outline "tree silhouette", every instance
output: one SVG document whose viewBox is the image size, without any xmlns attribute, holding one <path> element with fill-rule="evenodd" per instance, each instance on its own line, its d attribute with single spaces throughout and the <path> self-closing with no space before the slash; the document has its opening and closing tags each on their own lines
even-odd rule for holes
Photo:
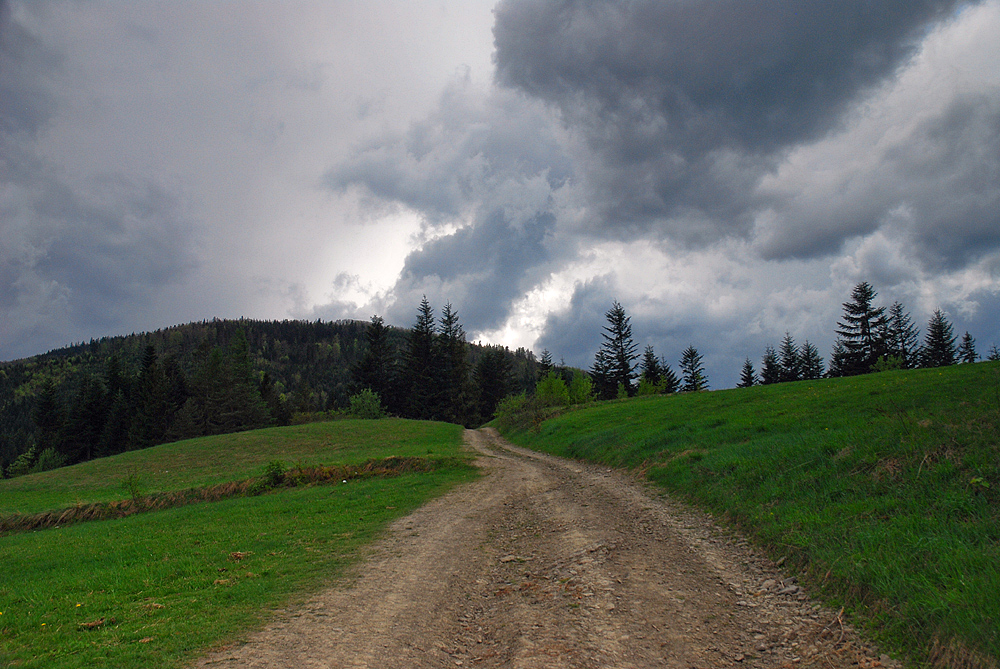
<svg viewBox="0 0 1000 669">
<path fill-rule="evenodd" d="M 852 290 L 852 301 L 843 303 L 844 313 L 842 321 L 838 322 L 838 341 L 843 347 L 842 359 L 838 360 L 837 369 L 840 374 L 847 375 L 867 373 L 883 353 L 884 348 L 879 334 L 885 328 L 886 320 L 884 307 L 874 307 L 873 302 L 877 294 L 872 286 L 867 282 L 861 282 Z"/>
<path fill-rule="evenodd" d="M 708 381 L 704 374 L 704 369 L 702 363 L 702 356 L 691 344 L 682 353 L 680 365 L 682 371 L 681 392 L 695 392 L 708 389 Z"/>
<path fill-rule="evenodd" d="M 952 365 L 956 362 L 955 338 L 952 326 L 940 310 L 936 310 L 929 321 L 924 345 L 921 351 L 922 367 L 936 367 Z"/>
</svg>

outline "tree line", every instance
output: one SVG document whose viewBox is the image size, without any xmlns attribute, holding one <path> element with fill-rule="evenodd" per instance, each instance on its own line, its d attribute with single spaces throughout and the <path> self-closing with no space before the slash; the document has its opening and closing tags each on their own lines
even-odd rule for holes
<svg viewBox="0 0 1000 669">
<path fill-rule="evenodd" d="M 934 311 L 929 320 L 923 340 L 909 313 L 898 300 L 887 307 L 875 305 L 877 293 L 869 282 L 860 282 L 852 290 L 851 299 L 843 304 L 843 315 L 837 324 L 835 341 L 827 368 L 814 345 L 807 340 L 799 347 L 790 334 L 786 333 L 777 350 L 770 345 L 765 348 L 759 375 L 748 357 L 744 362 L 738 387 L 829 377 L 850 376 L 880 371 L 935 367 L 975 362 L 981 358 L 976 350 L 976 340 L 966 331 L 959 341 L 951 323 L 940 309 Z M 988 360 L 1000 360 L 1000 354 L 994 344 L 988 355 Z"/>
</svg>

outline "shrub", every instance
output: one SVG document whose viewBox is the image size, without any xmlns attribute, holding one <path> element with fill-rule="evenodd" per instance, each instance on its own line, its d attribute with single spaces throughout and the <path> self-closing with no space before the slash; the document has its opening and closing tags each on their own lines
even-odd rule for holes
<svg viewBox="0 0 1000 669">
<path fill-rule="evenodd" d="M 363 419 L 375 419 L 384 418 L 386 414 L 381 402 L 380 396 L 375 392 L 367 388 L 350 397 L 350 407 L 349 412 L 351 416 Z"/>
<path fill-rule="evenodd" d="M 571 404 L 582 404 L 593 400 L 593 389 L 592 382 L 588 374 L 575 371 L 569 387 L 569 400 Z"/>
<path fill-rule="evenodd" d="M 27 451 L 19 455 L 7 469 L 7 477 L 12 478 L 25 475 L 31 472 L 35 462 L 37 453 L 35 446 L 33 444 Z"/>
<path fill-rule="evenodd" d="M 556 406 L 567 406 L 570 402 L 570 395 L 566 384 L 558 373 L 554 371 L 550 371 L 537 385 L 535 391 L 535 395 L 539 403 L 543 406 L 549 407 Z"/>
<path fill-rule="evenodd" d="M 31 473 L 41 472 L 59 468 L 65 466 L 67 462 L 67 458 L 52 448 L 47 448 L 39 454 L 37 461 L 31 469 Z"/>
</svg>

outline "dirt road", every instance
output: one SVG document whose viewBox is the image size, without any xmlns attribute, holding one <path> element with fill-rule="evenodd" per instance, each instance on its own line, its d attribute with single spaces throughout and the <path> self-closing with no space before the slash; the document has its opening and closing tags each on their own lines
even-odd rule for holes
<svg viewBox="0 0 1000 669">
<path fill-rule="evenodd" d="M 837 613 L 814 604 L 796 583 L 738 539 L 716 528 L 708 517 L 655 496 L 624 474 L 514 448 L 490 431 L 467 431 L 467 444 L 482 454 L 479 460 L 487 475 L 397 521 L 348 585 L 321 593 L 300 610 L 281 613 L 276 621 L 243 644 L 201 660 L 197 667 L 309 668 L 314 667 L 699 667 L 851 667 L 900 666 L 861 642 Z"/>
</svg>

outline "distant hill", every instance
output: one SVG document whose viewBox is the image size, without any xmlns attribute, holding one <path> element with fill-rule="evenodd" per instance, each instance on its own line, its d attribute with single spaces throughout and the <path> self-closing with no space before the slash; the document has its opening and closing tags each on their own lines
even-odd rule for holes
<svg viewBox="0 0 1000 669">
<path fill-rule="evenodd" d="M 25 359 L 0 363 L 0 472 L 6 473 L 18 457 L 35 447 L 31 467 L 46 448 L 53 448 L 58 461 L 73 462 L 180 438 L 287 423 L 292 414 L 348 408 L 350 396 L 359 390 L 356 371 L 367 349 L 368 322 L 348 320 L 331 322 L 234 320 L 213 320 L 185 324 L 145 333 L 96 339 Z M 538 367 L 530 351 L 465 344 L 464 385 L 470 398 L 464 406 L 475 407 L 476 364 L 489 352 L 503 356 L 509 372 L 502 389 L 503 394 L 533 389 Z M 401 374 L 411 330 L 384 326 L 391 373 Z M 488 421 L 469 408 L 451 422 Z M 406 416 L 406 406 L 383 397 L 391 412 Z M 397 396 L 405 395 L 406 389 L 400 385 Z"/>
</svg>

